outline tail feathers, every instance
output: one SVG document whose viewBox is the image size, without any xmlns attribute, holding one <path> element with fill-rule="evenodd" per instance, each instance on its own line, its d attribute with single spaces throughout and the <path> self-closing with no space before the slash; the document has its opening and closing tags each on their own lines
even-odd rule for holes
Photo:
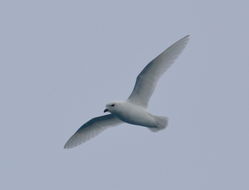
<svg viewBox="0 0 249 190">
<path fill-rule="evenodd" d="M 149 128 L 152 132 L 156 132 L 166 128 L 168 124 L 168 118 L 163 116 L 154 116 L 156 122 L 156 126 L 152 128 Z"/>
</svg>

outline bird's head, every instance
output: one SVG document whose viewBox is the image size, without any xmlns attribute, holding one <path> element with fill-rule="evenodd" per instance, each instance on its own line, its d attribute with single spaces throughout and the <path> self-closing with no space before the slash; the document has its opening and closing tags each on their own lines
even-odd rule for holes
<svg viewBox="0 0 249 190">
<path fill-rule="evenodd" d="M 108 112 L 112 113 L 116 111 L 119 105 L 119 103 L 117 102 L 110 102 L 112 103 L 108 103 L 105 108 L 104 112 Z"/>
</svg>

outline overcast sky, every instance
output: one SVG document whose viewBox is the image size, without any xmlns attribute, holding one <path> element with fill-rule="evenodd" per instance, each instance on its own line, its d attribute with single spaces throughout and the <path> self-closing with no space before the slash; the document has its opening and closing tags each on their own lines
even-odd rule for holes
<svg viewBox="0 0 249 190">
<path fill-rule="evenodd" d="M 0 126 L 0 144 L 1 148 L 0 167 L 0 189 L 34 189 L 39 190 L 50 189 L 131 190 L 135 189 L 180 190 L 220 190 L 249 189 L 249 154 L 248 150 L 249 138 L 249 47 L 248 2 L 241 0 L 234 1 L 218 0 L 201 1 L 197 0 L 155 0 L 151 1 L 135 0 L 117 1 L 112 0 L 98 1 L 94 0 L 84 1 L 47 0 L 39 1 L 9 1 L 1 0 L 0 5 Z M 150 109 L 152 113 L 169 117 L 169 128 L 158 133 L 152 133 L 147 129 L 126 124 L 110 129 L 88 142 L 74 149 L 63 150 L 64 143 L 88 119 L 102 114 L 106 103 L 127 98 L 132 89 L 137 75 L 147 63 L 174 42 L 187 34 L 191 34 L 191 39 L 187 47 L 176 62 L 161 79 L 150 102 Z"/>
</svg>

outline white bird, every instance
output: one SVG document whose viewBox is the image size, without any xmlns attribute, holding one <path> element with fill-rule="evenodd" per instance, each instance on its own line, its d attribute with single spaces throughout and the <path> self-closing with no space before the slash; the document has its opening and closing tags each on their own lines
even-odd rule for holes
<svg viewBox="0 0 249 190">
<path fill-rule="evenodd" d="M 153 115 L 147 111 L 148 102 L 155 88 L 158 81 L 161 76 L 173 63 L 178 56 L 183 50 L 187 43 L 189 39 L 189 34 L 173 44 L 154 59 L 148 64 L 146 66 L 137 77 L 135 85 L 133 90 L 131 94 L 126 101 L 118 102 L 113 102 L 106 105 L 104 112 L 110 112 L 110 114 L 105 115 L 93 118 L 81 126 L 69 140 L 65 144 L 64 148 L 72 148 L 86 141 L 95 136 L 107 128 L 113 126 L 115 126 L 124 122 L 135 125 L 143 126 L 146 127 L 152 131 L 158 131 L 166 128 L 168 121 L 167 117 Z"/>
</svg>

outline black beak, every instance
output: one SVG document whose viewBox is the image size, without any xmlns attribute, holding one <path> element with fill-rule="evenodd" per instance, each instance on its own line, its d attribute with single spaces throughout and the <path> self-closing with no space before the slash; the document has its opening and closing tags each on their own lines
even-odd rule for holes
<svg viewBox="0 0 249 190">
<path fill-rule="evenodd" d="M 106 109 L 105 108 L 104 113 L 109 111 L 110 110 Z"/>
</svg>

